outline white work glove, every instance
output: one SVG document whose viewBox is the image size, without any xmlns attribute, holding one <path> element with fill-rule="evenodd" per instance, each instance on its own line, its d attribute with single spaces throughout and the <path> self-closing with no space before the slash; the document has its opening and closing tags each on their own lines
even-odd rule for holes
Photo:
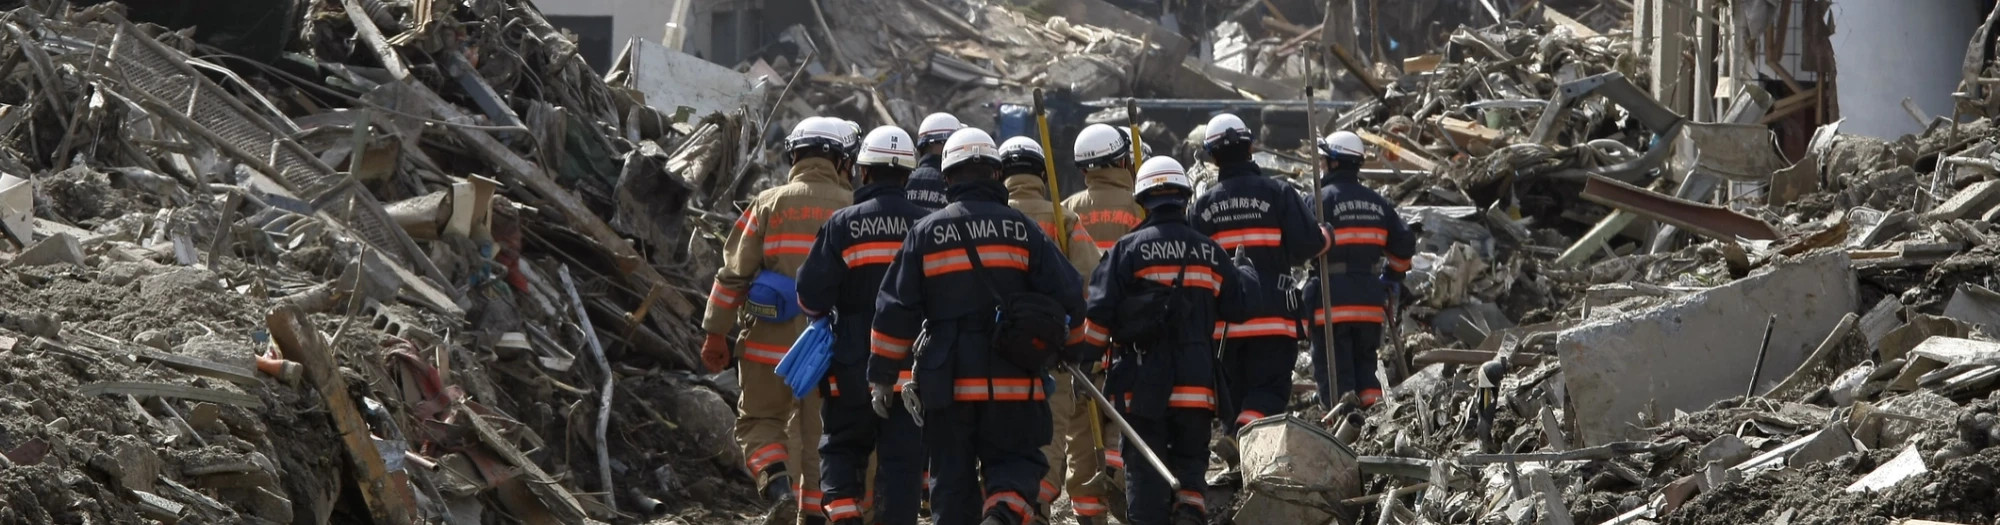
<svg viewBox="0 0 2000 525">
<path fill-rule="evenodd" d="M 889 418 L 889 409 L 894 400 L 894 395 L 892 385 L 881 383 L 871 383 L 870 387 L 871 403 L 873 410 L 880 418 L 885 419 Z"/>
</svg>

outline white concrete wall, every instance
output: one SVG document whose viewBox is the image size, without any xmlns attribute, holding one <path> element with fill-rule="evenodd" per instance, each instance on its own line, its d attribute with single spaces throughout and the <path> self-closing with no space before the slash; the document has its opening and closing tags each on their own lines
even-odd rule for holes
<svg viewBox="0 0 2000 525">
<path fill-rule="evenodd" d="M 1978 0 L 1835 0 L 1832 6 L 1835 31 L 1830 40 L 1836 53 L 1840 117 L 1846 119 L 1840 131 L 1891 139 L 1923 129 L 1902 107 L 1901 102 L 1907 96 L 1929 116 L 1950 115 L 1967 42 L 1984 17 Z"/>
<path fill-rule="evenodd" d="M 546 14 L 573 16 L 613 16 L 613 55 L 617 53 L 629 39 L 638 38 L 660 42 L 666 32 L 666 25 L 672 18 L 676 0 L 536 0 L 535 4 Z M 685 37 L 683 50 L 692 54 L 709 55 L 707 48 L 710 41 L 709 25 L 713 11 L 742 2 L 739 0 L 677 0 L 683 2 L 694 2 L 685 21 Z"/>
</svg>

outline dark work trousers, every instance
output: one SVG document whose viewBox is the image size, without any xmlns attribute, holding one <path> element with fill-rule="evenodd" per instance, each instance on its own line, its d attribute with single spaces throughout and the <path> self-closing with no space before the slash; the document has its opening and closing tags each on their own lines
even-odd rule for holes
<svg viewBox="0 0 2000 525">
<path fill-rule="evenodd" d="M 1204 494 L 1206 489 L 1205 473 L 1209 451 L 1210 428 L 1214 412 L 1205 409 L 1172 408 L 1165 410 L 1165 418 L 1141 418 L 1126 412 L 1128 422 L 1169 468 L 1182 485 L 1178 491 L 1171 487 L 1131 440 L 1124 440 L 1122 456 L 1127 458 L 1127 511 L 1130 525 L 1167 525 L 1176 511 L 1184 506 L 1206 517 Z"/>
<path fill-rule="evenodd" d="M 977 525 L 988 514 L 1005 511 L 1011 523 L 1026 523 L 1031 516 L 1041 480 L 1050 466 L 1041 450 L 1052 438 L 1051 412 L 1046 400 L 1028 401 L 956 401 L 942 408 L 926 410 L 924 431 L 925 445 L 931 455 L 930 466 L 935 482 L 931 495 L 934 525 Z"/>
<path fill-rule="evenodd" d="M 891 403 L 889 420 L 880 419 L 873 411 L 867 390 L 856 392 L 842 391 L 840 396 L 827 397 L 822 409 L 823 434 L 818 446 L 821 454 L 821 483 L 825 493 L 827 514 L 833 520 L 861 517 L 860 512 L 868 497 L 865 476 L 871 452 L 877 459 L 877 469 L 873 485 L 873 506 L 875 523 L 886 525 L 916 525 L 923 487 L 923 473 L 927 461 L 920 429 L 898 399 Z"/>
<path fill-rule="evenodd" d="M 1340 392 L 1329 392 L 1326 375 L 1325 346 L 1323 339 L 1324 328 L 1317 326 L 1312 327 L 1313 353 L 1313 371 L 1322 406 L 1330 409 L 1342 394 L 1359 390 L 1380 389 L 1381 385 L 1376 376 L 1378 365 L 1378 351 L 1381 341 L 1383 325 L 1379 323 L 1365 322 L 1342 322 L 1333 324 L 1334 347 Z"/>
<path fill-rule="evenodd" d="M 1229 338 L 1222 355 L 1223 387 L 1224 392 L 1220 399 L 1221 411 L 1217 414 L 1227 435 L 1233 436 L 1237 429 L 1252 420 L 1286 412 L 1291 386 L 1291 374 L 1297 358 L 1297 342 L 1292 337 Z"/>
</svg>

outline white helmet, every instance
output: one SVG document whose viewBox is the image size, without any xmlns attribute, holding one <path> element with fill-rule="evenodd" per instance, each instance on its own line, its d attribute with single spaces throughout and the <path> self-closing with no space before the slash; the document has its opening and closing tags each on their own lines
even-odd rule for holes
<svg viewBox="0 0 2000 525">
<path fill-rule="evenodd" d="M 916 145 L 920 149 L 933 144 L 947 141 L 949 137 L 963 126 L 959 120 L 952 115 L 940 112 L 931 114 L 925 117 L 919 128 Z"/>
<path fill-rule="evenodd" d="M 846 123 L 839 119 L 824 117 L 808 117 L 797 124 L 786 140 L 788 153 L 795 153 L 817 149 L 825 150 L 837 155 L 845 155 L 855 131 Z"/>
<path fill-rule="evenodd" d="M 963 128 L 951 134 L 950 138 L 946 141 L 940 169 L 947 172 L 962 164 L 975 163 L 987 163 L 997 168 L 999 161 L 999 152 L 991 137 L 984 131 L 974 128 Z"/>
<path fill-rule="evenodd" d="M 858 153 L 861 145 L 862 133 L 860 125 L 855 121 L 843 119 L 839 119 L 842 124 L 847 125 L 850 131 L 847 135 L 847 142 L 846 151 L 851 161 Z"/>
<path fill-rule="evenodd" d="M 1330 134 L 1318 143 L 1321 154 L 1327 158 L 1332 158 L 1343 155 L 1357 157 L 1364 156 L 1365 151 L 1362 139 L 1357 134 L 1346 131 L 1341 131 Z"/>
<path fill-rule="evenodd" d="M 1036 140 L 1025 136 L 1021 136 L 1008 139 L 999 147 L 999 157 L 1003 170 L 1009 172 L 1029 172 L 1040 173 L 1045 171 L 1045 153 Z"/>
<path fill-rule="evenodd" d="M 1171 157 L 1161 156 L 1146 160 L 1138 172 L 1133 194 L 1144 206 L 1160 203 L 1162 198 L 1176 198 L 1183 202 L 1193 193 L 1193 184 L 1180 163 Z M 1179 190 L 1171 193 L 1161 193 L 1171 189 Z"/>
<path fill-rule="evenodd" d="M 1131 143 L 1124 132 L 1110 125 L 1100 123 L 1088 126 L 1079 133 L 1073 148 L 1075 163 L 1080 169 L 1089 170 L 1109 166 L 1130 157 L 1131 153 Z"/>
<path fill-rule="evenodd" d="M 857 155 L 857 165 L 866 166 L 886 166 L 913 170 L 916 166 L 916 160 L 914 146 L 908 134 L 897 126 L 882 126 L 870 131 L 862 143 L 861 148 Z"/>
<path fill-rule="evenodd" d="M 1254 135 L 1238 116 L 1228 113 L 1222 113 L 1215 116 L 1205 125 L 1203 143 L 1206 148 L 1212 150 L 1222 146 L 1248 143 L 1254 140 Z"/>
</svg>

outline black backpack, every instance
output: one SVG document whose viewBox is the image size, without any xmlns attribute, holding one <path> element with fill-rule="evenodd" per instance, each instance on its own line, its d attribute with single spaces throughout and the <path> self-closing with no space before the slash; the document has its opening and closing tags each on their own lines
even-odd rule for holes
<svg viewBox="0 0 2000 525">
<path fill-rule="evenodd" d="M 1176 293 L 1182 285 L 1188 266 L 1183 264 L 1170 287 L 1151 287 L 1144 291 L 1127 296 L 1117 304 L 1117 325 L 1110 335 L 1113 340 L 1127 345 L 1150 346 L 1161 341 L 1177 325 L 1173 316 L 1189 311 L 1189 300 L 1184 294 Z"/>
<path fill-rule="evenodd" d="M 1053 365 L 1067 341 L 1068 329 L 1067 315 L 1061 303 L 1049 295 L 1035 292 L 1018 292 L 1001 296 L 985 275 L 978 278 L 998 303 L 995 309 L 995 327 L 992 338 L 992 350 L 1008 362 L 1034 372 L 1040 372 Z M 963 249 L 975 270 L 983 274 L 985 270 L 979 255 L 969 243 Z"/>
</svg>

